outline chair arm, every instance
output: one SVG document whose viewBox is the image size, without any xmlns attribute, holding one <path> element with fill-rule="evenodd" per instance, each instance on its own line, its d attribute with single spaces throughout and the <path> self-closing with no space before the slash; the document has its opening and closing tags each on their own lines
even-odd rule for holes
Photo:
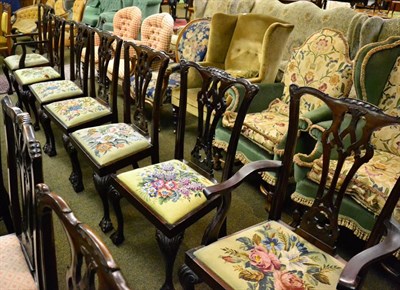
<svg viewBox="0 0 400 290">
<path fill-rule="evenodd" d="M 361 252 L 348 261 L 346 265 L 343 270 L 339 280 L 338 289 L 356 289 L 360 281 L 359 274 L 363 269 L 376 262 L 381 260 L 390 255 L 394 252 L 400 248 L 400 224 L 392 218 L 390 221 L 386 221 L 385 223 L 387 230 L 387 235 L 385 239 L 380 243 Z"/>
<path fill-rule="evenodd" d="M 221 183 L 211 186 L 204 188 L 203 191 L 207 199 L 211 199 L 218 195 L 223 195 L 229 193 L 234 189 L 238 187 L 249 175 L 255 172 L 264 171 L 276 171 L 281 168 L 282 164 L 280 161 L 266 160 L 262 160 L 260 161 L 256 161 L 249 163 L 245 165 L 241 168 L 231 177 L 225 181 Z"/>
</svg>

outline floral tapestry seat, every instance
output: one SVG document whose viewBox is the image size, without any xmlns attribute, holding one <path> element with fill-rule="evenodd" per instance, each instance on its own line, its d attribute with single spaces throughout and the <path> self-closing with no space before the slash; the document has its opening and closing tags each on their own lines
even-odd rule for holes
<svg viewBox="0 0 400 290">
<path fill-rule="evenodd" d="M 60 100 L 65 99 L 71 98 L 84 95 L 82 89 L 71 80 L 58 80 L 56 81 L 52 81 L 41 83 L 36 83 L 29 86 L 30 90 L 34 95 L 40 104 L 42 104 Z"/>
<path fill-rule="evenodd" d="M 240 142 L 237 157 L 241 162 L 246 163 L 260 159 L 273 159 L 274 153 L 279 155 L 283 153 L 279 150 L 284 142 L 289 120 L 288 104 L 289 98 L 289 84 L 294 84 L 316 88 L 333 97 L 342 97 L 348 95 L 352 84 L 351 76 L 352 68 L 347 41 L 340 31 L 325 29 L 310 36 L 302 46 L 295 50 L 287 66 L 283 79 L 284 86 L 282 95 L 278 96 L 279 90 L 271 91 L 275 98 L 267 97 L 271 101 L 266 109 L 248 113 L 243 124 L 241 135 L 251 142 L 247 142 L 247 146 L 241 146 Z M 305 96 L 301 101 L 300 113 L 301 117 L 300 127 L 301 131 L 307 131 L 316 119 L 311 117 L 313 112 L 321 107 L 322 102 L 310 96 Z M 218 129 L 214 143 L 215 147 L 227 150 L 226 134 L 223 129 Z M 232 111 L 225 114 L 222 124 L 226 131 L 232 129 L 232 125 L 236 117 L 236 112 Z M 263 178 L 270 184 L 275 184 L 275 177 L 267 173 L 263 173 Z M 252 151 L 258 151 L 265 152 L 264 156 L 252 154 Z M 269 85 L 265 85 L 267 90 Z"/>
<path fill-rule="evenodd" d="M 26 68 L 44 65 L 48 65 L 49 64 L 49 60 L 43 56 L 39 54 L 33 53 L 27 53 L 25 57 L 25 63 L 24 63 Z M 6 57 L 4 60 L 5 63 L 9 69 L 9 70 L 13 71 L 19 68 L 20 58 L 21 60 L 21 55 L 13 55 Z"/>
<path fill-rule="evenodd" d="M 42 67 L 37 67 L 20 69 L 15 71 L 14 75 L 19 85 L 24 86 L 39 82 L 43 82 L 46 81 L 59 79 L 61 76 L 55 69 L 49 66 L 46 66 Z"/>
<path fill-rule="evenodd" d="M 215 242 L 194 252 L 194 255 L 203 266 L 210 269 L 224 282 L 234 289 L 335 289 L 342 271 L 344 263 L 319 249 L 281 224 L 275 221 L 268 221 L 251 227 Z"/>
<path fill-rule="evenodd" d="M 340 211 L 339 224 L 350 229 L 361 239 L 367 239 L 377 216 L 383 207 L 396 181 L 400 175 L 400 128 L 396 126 L 389 126 L 373 133 L 371 142 L 376 152 L 370 161 L 359 169 L 346 192 L 352 198 L 344 198 Z M 393 116 L 400 117 L 400 36 L 383 42 L 369 45 L 363 48 L 354 62 L 358 72 L 354 74 L 354 82 L 359 98 L 363 97 L 380 108 L 386 113 Z M 296 189 L 291 197 L 295 202 L 311 207 L 316 191 L 317 185 L 320 181 L 321 163 L 322 158 L 319 143 L 322 133 L 331 121 L 325 121 L 312 126 L 309 132 L 313 138 L 317 140 L 317 146 L 310 155 L 299 153 L 294 156 L 295 169 Z M 400 203 L 398 203 L 394 211 L 393 215 L 396 220 L 400 221 Z M 344 167 L 341 178 L 343 179 L 351 162 L 347 162 Z M 330 160 L 330 171 L 336 164 L 336 160 Z M 332 171 L 327 178 L 332 179 Z M 375 79 L 372 83 L 370 78 Z"/>
<path fill-rule="evenodd" d="M 182 219 L 189 213 L 206 202 L 207 200 L 203 193 L 203 188 L 213 184 L 212 182 L 192 169 L 182 161 L 175 160 L 168 161 L 118 174 L 116 178 L 134 195 L 165 220 L 165 222 L 172 225 Z"/>
<path fill-rule="evenodd" d="M 83 97 L 74 99 L 61 101 L 52 103 L 45 105 L 46 111 L 56 117 L 63 127 L 69 128 L 74 127 L 79 125 L 102 117 L 108 115 L 112 114 L 111 110 L 107 107 L 99 103 L 98 101 L 91 97 Z"/>
</svg>

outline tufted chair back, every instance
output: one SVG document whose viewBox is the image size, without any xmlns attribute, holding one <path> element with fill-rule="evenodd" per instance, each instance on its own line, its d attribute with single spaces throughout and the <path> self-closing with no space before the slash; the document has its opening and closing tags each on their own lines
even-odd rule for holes
<svg viewBox="0 0 400 290">
<path fill-rule="evenodd" d="M 72 9 L 72 14 L 71 19 L 77 22 L 79 22 L 82 20 L 84 8 L 85 8 L 86 0 L 75 0 Z"/>
<path fill-rule="evenodd" d="M 169 47 L 173 30 L 174 21 L 172 17 L 169 13 L 160 13 L 151 15 L 144 20 L 141 27 L 141 43 L 150 47 L 156 50 L 167 51 L 169 50 Z"/>
<path fill-rule="evenodd" d="M 142 14 L 140 9 L 135 6 L 127 7 L 120 10 L 115 14 L 113 24 L 113 33 L 118 36 L 125 40 L 133 40 L 138 38 L 140 28 L 142 19 Z"/>
</svg>

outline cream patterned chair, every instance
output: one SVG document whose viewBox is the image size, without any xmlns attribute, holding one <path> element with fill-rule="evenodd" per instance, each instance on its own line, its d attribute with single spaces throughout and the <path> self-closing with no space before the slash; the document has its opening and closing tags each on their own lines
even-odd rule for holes
<svg viewBox="0 0 400 290">
<path fill-rule="evenodd" d="M 294 51 L 284 74 L 283 83 L 261 84 L 260 89 L 263 93 L 254 101 L 245 119 L 236 156 L 244 164 L 254 161 L 266 159 L 271 160 L 280 158 L 285 141 L 285 137 L 289 120 L 288 115 L 289 89 L 290 84 L 304 85 L 318 89 L 336 98 L 348 96 L 352 85 L 352 63 L 349 57 L 349 49 L 346 38 L 339 31 L 324 29 L 310 36 L 305 43 Z M 302 136 L 307 137 L 309 128 L 312 124 L 330 117 L 319 114 L 322 103 L 314 98 L 305 96 L 302 100 L 300 111 L 301 116 L 300 129 Z M 236 116 L 236 112 L 229 112 L 217 128 L 214 147 L 227 150 L 227 139 L 230 134 L 233 122 Z M 307 138 L 299 138 L 298 149 L 308 153 L 313 147 L 315 142 L 309 142 Z M 275 185 L 275 175 L 265 172 L 262 177 L 269 185 Z"/>
<path fill-rule="evenodd" d="M 400 175 L 400 125 L 383 128 L 373 134 L 371 142 L 376 152 L 369 162 L 361 167 L 347 191 L 339 213 L 339 224 L 350 229 L 355 235 L 364 240 L 368 239 L 377 216 L 385 204 L 389 194 Z M 377 106 L 386 113 L 396 117 L 400 117 L 400 37 L 392 37 L 384 41 L 367 45 L 362 48 L 354 61 L 354 71 L 353 78 L 357 98 L 367 101 L 372 104 Z M 310 135 L 317 140 L 317 147 L 309 154 L 297 154 L 294 158 L 295 165 L 294 172 L 296 183 L 295 191 L 291 196 L 292 200 L 304 206 L 310 206 L 314 199 L 320 172 L 321 154 L 320 142 L 322 133 L 331 122 L 327 121 L 310 126 Z M 400 202 L 394 209 L 393 217 L 400 222 Z M 345 171 L 349 168 L 350 164 L 345 163 Z M 336 161 L 331 161 L 333 167 Z M 329 174 L 328 178 L 333 177 Z"/>
</svg>

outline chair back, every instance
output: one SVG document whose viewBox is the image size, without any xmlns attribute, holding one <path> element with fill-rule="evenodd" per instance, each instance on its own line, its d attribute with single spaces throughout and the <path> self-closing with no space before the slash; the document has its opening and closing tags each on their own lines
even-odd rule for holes
<svg viewBox="0 0 400 290">
<path fill-rule="evenodd" d="M 138 45 L 133 42 L 126 41 L 124 44 L 124 79 L 123 83 L 124 97 L 124 123 L 131 124 L 144 136 L 149 136 L 151 143 L 155 147 L 155 152 L 159 152 L 158 146 L 159 146 L 158 138 L 160 118 L 160 109 L 166 86 L 165 76 L 169 58 L 164 52 L 154 50 L 148 46 Z M 151 110 L 151 114 L 146 113 L 146 103 L 148 103 L 148 93 L 149 89 L 154 90 L 154 94 L 152 94 Z M 131 88 L 132 70 L 133 72 L 133 83 L 134 93 L 131 98 Z"/>
<path fill-rule="evenodd" d="M 178 36 L 177 41 L 177 45 L 175 53 L 175 59 L 178 64 L 181 59 L 185 59 L 190 61 L 199 62 L 204 60 L 206 56 L 209 36 L 210 32 L 210 18 L 204 18 L 202 19 L 196 19 L 188 23 L 181 31 Z"/>
<path fill-rule="evenodd" d="M 196 168 L 205 176 L 213 179 L 214 173 L 213 146 L 212 144 L 214 139 L 216 126 L 221 119 L 227 108 L 227 99 L 233 94 L 243 94 L 243 100 L 238 110 L 238 114 L 235 123 L 230 139 L 227 153 L 225 159 L 225 164 L 222 176 L 222 181 L 231 176 L 238 142 L 242 125 L 249 105 L 251 101 L 258 91 L 258 87 L 243 79 L 235 79 L 225 72 L 219 69 L 211 67 L 203 67 L 194 62 L 181 60 L 181 87 L 180 94 L 178 123 L 176 136 L 175 159 L 183 159 L 184 153 L 186 118 L 188 75 L 189 69 L 196 73 L 199 79 L 202 81 L 201 88 L 197 95 L 198 112 L 197 125 L 197 138 L 194 147 L 191 151 L 191 161 Z"/>
<path fill-rule="evenodd" d="M 37 257 L 36 252 L 35 229 L 36 223 L 34 186 L 38 183 L 43 182 L 42 161 L 40 143 L 36 140 L 33 128 L 29 114 L 23 112 L 18 108 L 13 106 L 9 97 L 5 96 L 2 100 L 2 106 L 5 129 L 6 140 L 8 175 L 8 179 L 11 209 L 15 230 L 18 237 L 28 265 L 36 281 Z"/>
<path fill-rule="evenodd" d="M 65 61 L 65 36 L 66 20 L 60 16 L 54 14 L 50 14 L 49 17 L 51 25 L 49 33 L 49 50 L 48 54 L 50 63 L 55 67 L 60 74 L 61 78 L 65 80 L 65 69 L 64 65 Z"/>
<path fill-rule="evenodd" d="M 86 0 L 75 0 L 72 7 L 72 20 L 77 22 L 81 22 L 83 15 L 84 10 L 86 2 Z"/>
<path fill-rule="evenodd" d="M 131 40 L 138 39 L 140 27 L 142 22 L 142 14 L 139 8 L 135 6 L 130 6 L 132 7 L 127 7 L 120 10 L 115 14 L 113 21 L 113 33 L 118 36 L 125 40 Z"/>
<path fill-rule="evenodd" d="M 51 23 L 50 16 L 55 14 L 54 13 L 54 9 L 50 6 L 39 2 L 38 7 L 38 23 L 37 21 L 38 39 L 39 43 L 38 45 L 40 54 L 51 52 L 51 50 L 52 46 L 51 45 L 49 41 L 48 43 L 49 32 L 51 28 Z M 51 64 L 52 64 L 51 59 L 49 59 L 50 63 Z"/>
<path fill-rule="evenodd" d="M 87 96 L 88 94 L 89 65 L 90 61 L 90 48 L 89 50 L 90 39 L 94 39 L 93 38 L 94 31 L 89 28 L 86 24 L 73 21 L 70 21 L 66 24 L 69 25 L 70 37 L 70 79 L 76 83 L 83 91 L 83 95 Z"/>
<path fill-rule="evenodd" d="M 323 101 L 332 112 L 332 126 L 323 132 L 321 140 L 323 153 L 322 157 L 315 161 L 319 168 L 320 181 L 317 194 L 313 204 L 303 215 L 299 226 L 296 232 L 328 253 L 334 253 L 339 232 L 338 221 L 338 213 L 346 191 L 357 176 L 357 170 L 371 159 L 374 153 L 374 148 L 370 141 L 374 131 L 386 126 L 400 124 L 400 118 L 387 115 L 379 108 L 365 102 L 349 98 L 336 99 L 329 96 L 316 89 L 292 85 L 290 88 L 291 102 L 299 102 L 301 95 L 312 95 Z M 378 222 L 389 219 L 400 196 L 400 192 L 392 192 L 393 197 L 384 204 L 387 209 L 381 211 L 382 220 L 378 218 Z M 294 141 L 288 138 L 295 138 L 289 131 L 283 163 L 286 169 L 285 164 L 291 164 L 292 160 L 288 160 L 293 150 L 291 147 Z M 274 197 L 272 208 L 276 206 L 275 201 L 281 208 L 283 200 L 279 200 Z M 285 182 L 278 177 L 277 187 L 285 186 L 278 182 Z M 273 209 L 271 213 L 274 219 L 276 213 Z M 384 227 L 382 222 L 380 228 Z"/>
<path fill-rule="evenodd" d="M 117 122 L 118 118 L 117 105 L 118 81 L 118 76 L 120 59 L 122 44 L 122 39 L 117 36 L 105 31 L 93 28 L 95 36 L 93 39 L 90 39 L 90 61 L 89 65 L 90 85 L 90 95 L 96 98 L 105 105 L 110 107 L 113 115 L 112 120 L 113 122 Z M 107 71 L 111 59 L 113 59 L 112 72 L 112 77 L 110 80 L 107 75 Z M 94 39 L 98 39 L 99 45 L 95 48 L 94 43 Z M 97 69 L 97 84 L 95 84 L 95 77 L 91 77 L 96 75 L 95 70 L 95 66 Z M 97 64 L 95 64 L 95 57 L 99 58 Z M 93 51 L 97 48 L 97 54 Z"/>
<path fill-rule="evenodd" d="M 172 17 L 169 13 L 156 13 L 158 14 L 151 15 L 144 19 L 141 28 L 141 38 L 142 44 L 146 45 L 156 50 L 164 51 L 168 52 L 173 32 L 174 21 Z"/>
<path fill-rule="evenodd" d="M 42 289 L 58 289 L 57 274 L 56 251 L 54 241 L 53 217 L 58 219 L 66 235 L 71 251 L 71 255 L 66 276 L 66 281 L 69 289 L 129 289 L 120 269 L 114 260 L 105 244 L 98 238 L 90 227 L 78 220 L 66 202 L 59 196 L 50 190 L 47 185 L 42 183 L 36 186 L 37 210 L 38 244 L 38 256 L 42 258 L 42 270 L 39 279 L 45 287 Z"/>
</svg>

